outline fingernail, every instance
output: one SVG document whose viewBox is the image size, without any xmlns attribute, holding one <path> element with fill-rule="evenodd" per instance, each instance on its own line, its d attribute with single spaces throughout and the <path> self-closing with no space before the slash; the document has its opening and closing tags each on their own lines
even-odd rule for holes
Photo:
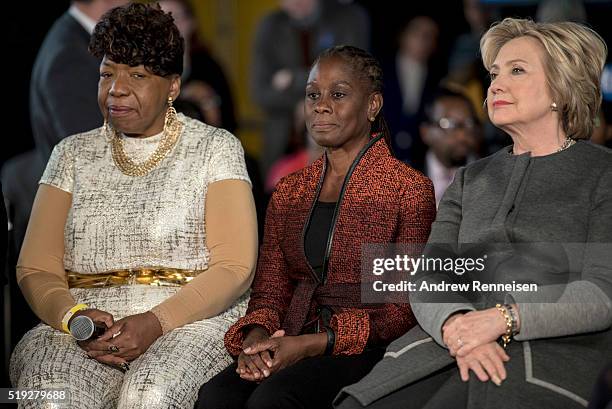
<svg viewBox="0 0 612 409">
<path fill-rule="evenodd" d="M 269 375 L 269 371 L 265 370 L 264 371 L 265 378 L 266 377 L 270 376 Z"/>
<path fill-rule="evenodd" d="M 501 386 L 502 382 L 497 376 L 493 376 L 492 378 L 493 384 L 494 382 L 497 386 Z"/>
<path fill-rule="evenodd" d="M 267 361 L 266 363 L 268 367 L 272 367 L 272 362 L 271 361 Z"/>
<path fill-rule="evenodd" d="M 251 347 L 248 347 L 242 351 L 246 352 L 244 353 L 249 353 L 251 351 Z"/>
</svg>

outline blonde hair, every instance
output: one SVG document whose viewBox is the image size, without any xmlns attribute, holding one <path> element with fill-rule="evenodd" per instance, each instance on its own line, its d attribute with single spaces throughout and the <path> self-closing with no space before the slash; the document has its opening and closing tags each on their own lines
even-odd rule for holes
<svg viewBox="0 0 612 409">
<path fill-rule="evenodd" d="M 503 45 L 512 39 L 527 36 L 537 39 L 547 52 L 544 63 L 548 86 L 561 115 L 562 125 L 567 136 L 576 139 L 588 139 L 592 132 L 602 98 L 600 81 L 607 54 L 607 47 L 601 36 L 588 27 L 573 22 L 539 23 L 524 19 L 507 18 L 495 24 L 481 37 L 480 46 L 484 67 L 489 70 Z"/>
</svg>

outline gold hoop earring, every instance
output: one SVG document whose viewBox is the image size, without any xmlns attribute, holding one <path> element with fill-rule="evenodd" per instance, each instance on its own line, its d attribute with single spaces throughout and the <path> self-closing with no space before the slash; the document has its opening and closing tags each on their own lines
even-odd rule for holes
<svg viewBox="0 0 612 409">
<path fill-rule="evenodd" d="M 552 112 L 556 112 L 558 111 L 558 107 L 556 103 L 554 102 L 553 101 L 551 105 L 550 108 L 551 106 L 551 110 Z"/>
</svg>

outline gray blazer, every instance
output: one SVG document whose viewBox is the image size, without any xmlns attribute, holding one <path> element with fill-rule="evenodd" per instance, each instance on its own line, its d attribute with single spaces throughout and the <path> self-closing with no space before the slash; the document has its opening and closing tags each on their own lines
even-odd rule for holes
<svg viewBox="0 0 612 409">
<path fill-rule="evenodd" d="M 512 155 L 508 148 L 461 169 L 443 197 L 428 243 L 558 243 L 559 249 L 572 248 L 572 256 L 567 269 L 561 270 L 540 253 L 523 255 L 520 264 L 510 264 L 496 279 L 502 282 L 533 282 L 539 285 L 538 293 L 514 292 L 494 295 L 479 305 L 458 297 L 447 303 L 430 303 L 425 293 L 411 293 L 411 305 L 421 327 L 413 329 L 390 345 L 383 360 L 360 382 L 343 389 L 336 401 L 344 394 L 351 395 L 364 406 L 453 363 L 442 341 L 441 328 L 447 317 L 456 311 L 489 308 L 497 302 L 517 302 L 520 312 L 522 329 L 508 349 L 512 364 L 507 366 L 509 378 L 521 381 L 488 390 L 471 388 L 470 393 L 482 394 L 469 402 L 490 403 L 501 402 L 505 393 L 521 393 L 529 400 L 529 393 L 552 392 L 563 403 L 567 398 L 585 407 L 600 368 L 612 357 L 612 207 L 612 150 L 581 141 L 566 150 L 543 157 L 532 157 L 528 154 Z M 557 281 L 553 284 L 548 281 L 551 271 Z M 527 382 L 530 387 L 519 390 Z"/>
</svg>

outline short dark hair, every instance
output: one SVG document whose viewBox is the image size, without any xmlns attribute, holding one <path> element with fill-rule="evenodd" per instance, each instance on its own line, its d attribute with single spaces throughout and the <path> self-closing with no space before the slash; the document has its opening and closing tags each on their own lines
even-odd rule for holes
<svg viewBox="0 0 612 409">
<path fill-rule="evenodd" d="M 104 15 L 95 27 L 89 46 L 90 53 L 99 58 L 106 57 L 116 63 L 126 64 L 130 66 L 144 65 L 147 69 L 156 75 L 165 76 L 176 74 L 181 75 L 183 70 L 183 63 L 184 41 L 177 28 L 171 15 L 164 12 L 157 3 L 153 4 L 143 4 L 133 3 L 125 6 L 113 8 Z"/>
<path fill-rule="evenodd" d="M 448 98 L 454 98 L 462 100 L 468 107 L 471 116 L 475 124 L 479 125 L 480 121 L 477 114 L 473 103 L 464 93 L 445 87 L 439 87 L 434 93 L 432 97 L 425 103 L 424 110 L 425 117 L 424 120 L 430 122 L 433 120 L 433 111 L 435 106 L 441 99 Z"/>
</svg>

